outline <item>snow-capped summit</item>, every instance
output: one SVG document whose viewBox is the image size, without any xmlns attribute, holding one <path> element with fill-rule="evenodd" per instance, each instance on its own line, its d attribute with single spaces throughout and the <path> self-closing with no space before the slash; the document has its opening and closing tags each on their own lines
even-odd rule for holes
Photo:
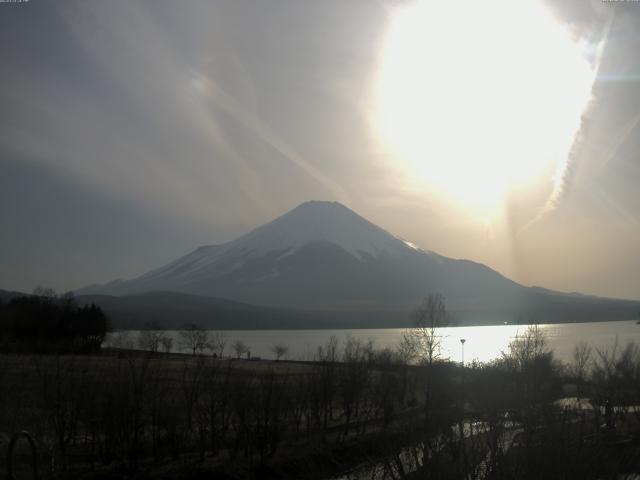
<svg viewBox="0 0 640 480">
<path fill-rule="evenodd" d="M 232 241 L 220 245 L 204 246 L 181 258 L 132 280 L 115 282 L 81 289 L 76 293 L 122 295 L 153 291 L 170 291 L 210 296 L 263 305 L 334 308 L 379 308 L 404 308 L 417 302 L 427 292 L 440 292 L 450 296 L 452 302 L 465 306 L 482 297 L 491 299 L 513 297 L 520 286 L 483 265 L 464 260 L 454 260 L 417 248 L 373 224 L 346 207 L 336 202 L 311 201 L 302 204 L 272 221 Z"/>
<path fill-rule="evenodd" d="M 263 225 L 232 241 L 220 245 L 202 246 L 189 254 L 133 280 L 84 289 L 80 293 L 137 293 L 150 290 L 176 290 L 208 294 L 213 280 L 234 274 L 233 283 L 261 282 L 280 275 L 302 249 L 307 253 L 321 249 L 348 254 L 351 261 L 365 262 L 380 258 L 401 258 L 414 253 L 417 249 L 370 222 L 338 202 L 309 201 L 268 223 Z M 252 274 L 241 274 L 248 268 Z"/>
<path fill-rule="evenodd" d="M 287 213 L 230 243 L 235 248 L 241 248 L 258 253 L 266 253 L 272 251 L 280 251 L 284 254 L 290 254 L 306 244 L 325 242 L 338 246 L 360 260 L 366 255 L 375 256 L 382 254 L 400 254 L 409 247 L 405 242 L 373 224 L 338 202 L 310 201 L 300 205 Z"/>
</svg>

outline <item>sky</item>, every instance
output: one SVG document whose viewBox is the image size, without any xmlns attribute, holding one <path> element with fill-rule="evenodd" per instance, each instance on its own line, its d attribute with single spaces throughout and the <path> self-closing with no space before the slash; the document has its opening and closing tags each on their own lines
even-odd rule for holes
<svg viewBox="0 0 640 480">
<path fill-rule="evenodd" d="M 480 261 L 522 284 L 605 296 L 640 299 L 640 10 L 640 3 L 591 1 L 531 2 L 530 12 L 500 2 L 455 2 L 456 10 L 438 6 L 450 2 L 385 0 L 151 1 L 30 1 L 0 5 L 0 289 L 28 291 L 41 284 L 62 291 L 119 278 L 132 278 L 201 246 L 229 241 L 310 199 L 339 201 L 376 224 L 418 246 L 451 257 Z M 532 23 L 538 13 L 554 22 Z"/>
</svg>

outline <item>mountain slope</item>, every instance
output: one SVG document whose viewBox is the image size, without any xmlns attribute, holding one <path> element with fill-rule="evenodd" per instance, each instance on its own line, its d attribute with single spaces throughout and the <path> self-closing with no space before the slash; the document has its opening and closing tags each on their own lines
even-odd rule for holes
<svg viewBox="0 0 640 480">
<path fill-rule="evenodd" d="M 24 293 L 16 291 L 9 291 L 0 289 L 0 302 L 7 303 L 13 299 L 14 298 L 26 296 L 29 295 Z"/>
<path fill-rule="evenodd" d="M 100 306 L 109 318 L 113 328 L 120 329 L 141 329 L 155 323 L 162 329 L 181 329 L 186 324 L 195 324 L 214 329 L 308 328 L 312 326 L 320 327 L 323 323 L 322 319 L 296 311 L 257 306 L 210 297 L 205 297 L 172 292 L 163 292 L 159 291 L 127 296 L 92 295 L 82 295 L 75 298 L 79 304 L 95 304 Z"/>
<path fill-rule="evenodd" d="M 518 313 L 539 313 L 553 320 L 577 320 L 602 300 L 525 287 L 510 280 L 484 265 L 466 260 L 457 260 L 419 249 L 376 226 L 342 205 L 334 202 L 307 202 L 278 218 L 227 244 L 200 247 L 186 256 L 132 280 L 112 282 L 79 290 L 79 294 L 131 295 L 152 291 L 167 291 L 221 298 L 264 306 L 333 312 L 338 316 L 352 312 L 405 316 L 427 293 L 440 292 L 446 297 L 448 307 L 462 320 L 477 323 L 512 321 Z M 607 312 L 611 313 L 613 306 L 621 307 L 615 317 L 626 316 L 638 303 L 609 300 Z"/>
</svg>

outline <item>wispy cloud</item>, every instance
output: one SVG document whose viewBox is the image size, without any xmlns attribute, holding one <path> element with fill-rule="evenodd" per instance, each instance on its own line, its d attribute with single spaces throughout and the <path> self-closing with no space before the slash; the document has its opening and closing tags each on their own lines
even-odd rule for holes
<svg viewBox="0 0 640 480">
<path fill-rule="evenodd" d="M 593 88 L 598 77 L 608 40 L 615 17 L 615 10 L 612 9 L 604 25 L 600 39 L 595 46 L 595 54 L 592 61 L 591 98 L 580 120 L 580 125 L 576 132 L 570 149 L 565 157 L 559 159 L 553 178 L 553 187 L 551 192 L 545 203 L 537 212 L 535 216 L 518 230 L 517 235 L 520 235 L 533 225 L 558 208 L 568 189 L 569 191 L 575 165 L 579 160 L 584 137 L 584 130 L 589 120 L 593 106 Z"/>
</svg>

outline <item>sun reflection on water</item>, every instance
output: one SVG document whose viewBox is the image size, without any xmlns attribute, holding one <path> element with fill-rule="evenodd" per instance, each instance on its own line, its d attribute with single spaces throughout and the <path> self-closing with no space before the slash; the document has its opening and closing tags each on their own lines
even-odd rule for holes
<svg viewBox="0 0 640 480">
<path fill-rule="evenodd" d="M 475 361 L 482 362 L 488 362 L 500 357 L 502 353 L 507 350 L 510 342 L 518 336 L 524 334 L 529 327 L 525 325 L 499 325 L 493 326 L 450 327 L 441 329 L 441 356 L 457 362 L 462 361 L 462 347 L 460 340 L 465 338 L 464 351 L 465 364 Z"/>
</svg>

